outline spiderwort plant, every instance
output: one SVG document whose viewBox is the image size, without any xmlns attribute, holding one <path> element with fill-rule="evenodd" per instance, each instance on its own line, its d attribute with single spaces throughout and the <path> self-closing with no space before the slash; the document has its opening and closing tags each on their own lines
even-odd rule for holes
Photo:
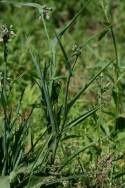
<svg viewBox="0 0 125 188">
<path fill-rule="evenodd" d="M 101 108 L 101 105 L 95 107 L 90 110 L 87 110 L 80 115 L 79 115 L 72 120 L 68 116 L 73 107 L 75 103 L 81 96 L 93 83 L 113 62 L 113 61 L 108 62 L 102 69 L 89 80 L 78 90 L 74 96 L 70 96 L 69 88 L 71 79 L 74 74 L 76 64 L 78 59 L 81 54 L 82 47 L 75 45 L 73 48 L 72 54 L 68 54 L 62 43 L 62 37 L 65 33 L 76 20 L 80 14 L 83 10 L 83 7 L 64 28 L 61 32 L 55 34 L 55 38 L 51 40 L 52 46 L 50 43 L 50 36 L 49 36 L 46 24 L 46 19 L 48 19 L 48 13 L 52 10 L 47 7 L 34 3 L 19 3 L 20 6 L 28 6 L 37 8 L 40 15 L 41 15 L 45 31 L 45 33 L 47 36 L 50 48 L 52 53 L 47 60 L 49 59 L 49 65 L 44 61 L 44 66 L 40 65 L 42 64 L 39 57 L 31 49 L 29 50 L 32 62 L 34 67 L 36 71 L 32 78 L 37 86 L 39 91 L 40 107 L 44 112 L 45 116 L 44 116 L 46 123 L 41 123 L 44 128 L 46 127 L 45 131 L 40 136 L 33 145 L 28 152 L 28 157 L 24 151 L 24 141 L 27 136 L 30 125 L 29 119 L 33 113 L 36 104 L 32 105 L 25 118 L 24 118 L 20 111 L 21 106 L 24 94 L 25 94 L 25 89 L 21 93 L 18 106 L 16 110 L 17 112 L 16 116 L 12 120 L 10 112 L 8 113 L 7 98 L 1 92 L 1 98 L 3 102 L 4 124 L 5 131 L 4 132 L 3 142 L 3 146 L 2 150 L 4 153 L 1 160 L 2 172 L 3 175 L 7 175 L 9 174 L 18 167 L 27 162 L 29 165 L 23 170 L 21 169 L 19 174 L 14 173 L 18 180 L 16 181 L 19 187 L 27 186 L 27 182 L 29 181 L 28 187 L 34 175 L 41 176 L 44 170 L 45 175 L 52 174 L 56 177 L 56 175 L 60 177 L 62 176 L 61 172 L 72 160 L 77 158 L 78 155 L 91 147 L 96 147 L 96 144 L 98 144 L 98 139 L 96 142 L 91 139 L 90 143 L 83 146 L 75 152 L 71 154 L 68 158 L 64 157 L 64 161 L 59 161 L 57 167 L 56 164 L 58 156 L 58 147 L 60 150 L 60 144 L 64 135 L 68 132 L 70 135 L 70 130 L 75 127 L 81 124 L 85 120 L 89 117 L 93 115 L 97 110 Z M 1 40 L 4 45 L 4 60 L 7 64 L 8 50 L 8 43 L 12 33 L 11 28 L 4 28 L 3 31 Z M 65 68 L 65 75 L 58 75 L 55 70 L 58 62 L 56 58 L 58 54 L 56 49 L 57 44 L 62 54 L 63 64 Z M 63 94 L 63 102 L 61 99 L 59 102 L 60 96 L 60 92 L 63 88 L 62 96 Z M 29 158 L 31 159 L 29 154 L 33 155 L 31 166 Z M 40 144 L 36 148 L 36 144 L 40 141 Z M 6 72 L 5 81 L 7 80 L 7 74 Z M 21 118 L 21 121 L 18 121 L 18 118 Z M 18 128 L 14 129 L 17 125 L 18 123 Z M 2 89 L 6 92 L 5 87 Z M 22 175 L 20 179 L 18 175 Z M 46 181 L 44 186 L 47 186 Z M 102 141 L 106 139 L 104 138 Z"/>
</svg>

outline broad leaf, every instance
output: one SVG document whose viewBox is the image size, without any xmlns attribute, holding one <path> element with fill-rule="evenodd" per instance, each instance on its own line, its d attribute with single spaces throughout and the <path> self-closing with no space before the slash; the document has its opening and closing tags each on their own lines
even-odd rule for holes
<svg viewBox="0 0 125 188">
<path fill-rule="evenodd" d="M 7 176 L 1 176 L 0 179 L 0 188 L 10 188 L 10 184 L 9 177 Z"/>
</svg>

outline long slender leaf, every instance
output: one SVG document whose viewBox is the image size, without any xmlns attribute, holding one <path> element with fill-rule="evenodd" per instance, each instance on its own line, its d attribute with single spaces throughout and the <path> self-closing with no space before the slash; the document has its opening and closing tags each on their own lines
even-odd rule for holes
<svg viewBox="0 0 125 188">
<path fill-rule="evenodd" d="M 70 122 L 65 126 L 64 131 L 68 131 L 66 130 L 70 129 L 74 127 L 86 119 L 97 111 L 100 107 L 96 107 L 98 108 L 95 108 L 83 114 L 72 121 Z"/>
<path fill-rule="evenodd" d="M 49 94 L 47 90 L 47 86 L 46 85 L 42 74 L 41 69 L 38 63 L 37 62 L 37 61 L 32 52 L 30 50 L 30 52 L 32 59 L 33 62 L 35 66 L 37 71 L 40 78 L 40 82 L 41 80 L 40 85 L 42 89 L 43 86 L 43 89 L 46 101 L 47 107 L 49 114 L 50 119 L 53 131 L 53 133 L 56 133 L 56 128 L 55 121 L 53 113 L 52 106 L 50 100 Z"/>
<path fill-rule="evenodd" d="M 95 145 L 97 143 L 93 142 L 89 144 L 88 145 L 83 147 L 83 148 L 80 149 L 69 157 L 58 170 L 59 173 L 64 167 L 70 163 L 70 160 L 71 162 L 74 158 L 87 149 Z"/>
<path fill-rule="evenodd" d="M 58 42 L 62 51 L 63 55 L 65 59 L 64 61 L 66 69 L 68 70 L 71 75 L 72 75 L 72 71 L 69 59 L 65 50 L 61 42 L 61 41 L 57 35 L 56 35 Z"/>
<path fill-rule="evenodd" d="M 43 164 L 43 161 L 46 159 L 48 158 L 46 158 L 49 151 L 48 149 L 48 145 L 53 136 L 54 135 L 50 135 L 49 138 L 47 138 L 44 145 L 37 154 L 37 155 L 34 162 L 33 163 L 32 168 L 30 172 L 29 180 L 27 188 L 28 187 L 29 187 L 32 175 L 33 175 L 33 170 L 39 165 Z M 41 159 L 40 157 L 41 155 Z M 40 158 L 40 162 L 39 160 Z"/>
<path fill-rule="evenodd" d="M 77 180 L 82 178 L 82 179 L 88 175 L 85 174 L 75 174 L 77 175 L 72 175 L 65 177 L 57 178 L 53 180 L 54 179 L 51 179 L 45 182 L 42 181 L 35 185 L 30 188 L 34 188 L 45 187 L 43 186 L 47 187 L 54 186 L 55 188 L 56 185 L 54 184 L 58 184 L 66 181 L 75 180 Z"/>
<path fill-rule="evenodd" d="M 71 26 L 77 19 L 79 16 L 84 10 L 88 4 L 89 2 L 89 0 L 87 0 L 85 4 L 84 3 L 84 7 L 82 7 L 79 11 L 72 19 L 64 28 L 61 32 L 59 32 L 58 36 L 57 34 L 58 38 L 61 38 L 64 34 Z M 55 38 L 54 37 L 54 39 L 55 39 Z"/>
<path fill-rule="evenodd" d="M 16 148 L 15 155 L 14 156 L 13 165 L 15 169 L 15 163 L 17 167 L 17 159 L 20 163 L 20 160 L 18 158 L 22 157 L 21 156 L 20 152 L 21 153 L 22 152 L 22 148 L 24 143 L 23 143 L 25 138 L 27 134 L 27 132 L 29 128 L 30 124 L 28 124 L 29 119 L 31 116 L 33 112 L 34 108 L 32 108 L 32 109 L 24 123 L 21 125 L 20 124 L 20 128 L 18 132 L 20 133 L 16 136 L 18 136 L 18 141 L 14 143 L 14 145 Z"/>
<path fill-rule="evenodd" d="M 0 3 L 5 3 L 9 4 L 7 3 L 12 4 L 15 6 L 20 8 L 21 7 L 25 6 L 30 7 L 37 8 L 40 14 L 41 14 L 42 9 L 43 11 L 43 6 L 39 5 L 41 4 L 36 3 L 22 2 L 9 1 L 3 0 L 4 1 L 0 1 Z"/>
<path fill-rule="evenodd" d="M 78 98 L 82 95 L 80 94 L 83 94 L 88 88 L 98 77 L 110 64 L 114 62 L 114 60 L 111 61 L 102 68 L 89 82 L 84 86 L 83 86 L 73 99 L 69 102 L 68 107 L 68 108 L 72 108 L 70 107 L 73 106 L 77 99 L 80 99 Z"/>
</svg>

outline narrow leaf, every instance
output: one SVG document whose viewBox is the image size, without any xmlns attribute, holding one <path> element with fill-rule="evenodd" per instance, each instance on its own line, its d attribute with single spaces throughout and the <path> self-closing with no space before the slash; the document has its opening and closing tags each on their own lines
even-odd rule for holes
<svg viewBox="0 0 125 188">
<path fill-rule="evenodd" d="M 83 94 L 88 88 L 98 77 L 110 64 L 114 62 L 114 60 L 111 61 L 100 70 L 87 84 L 80 89 L 80 90 L 73 99 L 69 102 L 68 107 L 68 108 L 72 108 L 70 107 L 74 105 L 73 104 L 76 102 L 77 98 L 78 100 L 82 93 Z"/>
<path fill-rule="evenodd" d="M 82 152 L 91 147 L 95 145 L 95 142 L 93 142 L 89 144 L 88 145 L 83 147 L 83 148 L 80 149 L 69 157 L 58 170 L 59 173 L 66 165 L 67 165 L 77 156 Z"/>
<path fill-rule="evenodd" d="M 72 71 L 69 59 L 65 50 L 61 42 L 61 41 L 57 35 L 56 35 L 58 42 L 62 51 L 63 55 L 65 59 L 64 61 L 66 69 L 69 71 L 70 75 L 72 75 Z"/>
<path fill-rule="evenodd" d="M 47 106 L 47 107 L 49 114 L 50 119 L 53 131 L 54 132 L 56 132 L 56 128 L 55 121 L 53 113 L 52 106 L 50 99 L 50 97 L 48 91 L 47 86 L 46 84 L 42 73 L 41 70 L 39 63 L 37 61 L 36 56 L 35 58 L 32 52 L 33 51 L 30 51 L 30 52 L 32 59 L 33 62 L 36 68 L 38 75 L 40 78 L 40 84 L 41 90 L 43 87 L 43 91 L 44 93 Z"/>
<path fill-rule="evenodd" d="M 77 125 L 83 121 L 96 112 L 99 108 L 98 106 L 97 108 L 96 108 L 85 113 L 80 116 L 74 120 L 68 123 L 65 127 L 64 131 L 67 131 L 67 129 L 70 129 Z"/>
<path fill-rule="evenodd" d="M 108 33 L 109 29 L 102 31 L 99 36 L 98 38 L 98 42 L 99 41 L 104 38 L 107 33 Z"/>
</svg>

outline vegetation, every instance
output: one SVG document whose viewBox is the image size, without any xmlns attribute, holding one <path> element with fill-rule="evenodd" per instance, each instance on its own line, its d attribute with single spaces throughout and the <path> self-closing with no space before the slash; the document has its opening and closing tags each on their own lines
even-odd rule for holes
<svg viewBox="0 0 125 188">
<path fill-rule="evenodd" d="M 124 3 L 119 0 L 115 1 L 101 0 L 79 0 L 76 4 L 76 0 L 68 1 L 64 0 L 57 2 L 53 0 L 49 0 L 45 2 L 28 0 L 20 1 L 0 1 L 0 21 L 1 27 L 0 50 L 0 139 L 0 187 L 5 188 L 42 188 L 46 187 L 57 188 L 66 187 L 89 188 L 121 188 L 125 186 L 125 145 L 124 141 L 125 135 L 125 107 L 124 90 L 125 86 L 124 81 L 125 77 L 124 68 Z"/>
</svg>

